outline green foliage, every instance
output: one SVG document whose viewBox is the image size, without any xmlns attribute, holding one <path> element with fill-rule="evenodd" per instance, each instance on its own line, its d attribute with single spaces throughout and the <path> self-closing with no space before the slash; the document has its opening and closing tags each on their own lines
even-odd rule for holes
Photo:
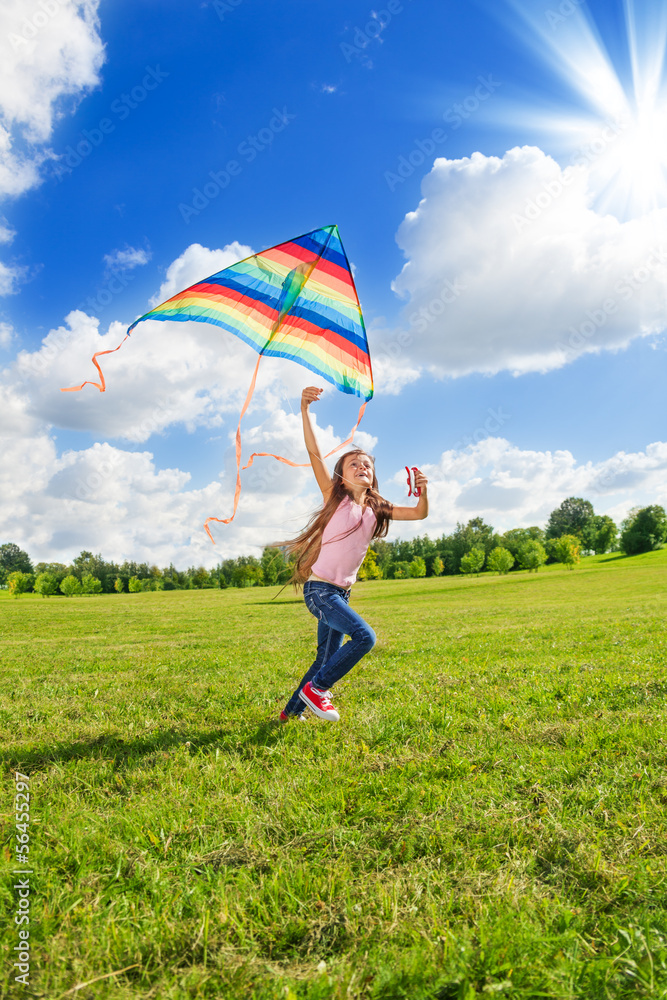
<svg viewBox="0 0 667 1000">
<path fill-rule="evenodd" d="M 75 596 L 82 593 L 82 589 L 81 582 L 72 573 L 63 579 L 60 584 L 60 591 L 67 597 Z"/>
<path fill-rule="evenodd" d="M 565 565 L 570 569 L 574 568 L 575 564 L 579 563 L 581 543 L 579 538 L 574 535 L 564 535 L 556 539 L 550 540 L 550 552 L 552 556 L 556 561 Z"/>
<path fill-rule="evenodd" d="M 518 561 L 521 568 L 529 571 L 533 571 L 537 572 L 542 565 L 546 562 L 547 556 L 547 552 L 539 540 L 527 540 L 520 547 L 518 553 Z"/>
<path fill-rule="evenodd" d="M 489 554 L 487 558 L 487 569 L 493 572 L 496 572 L 501 575 L 507 574 L 513 566 L 515 562 L 515 558 L 508 549 L 498 546 L 493 549 Z"/>
<path fill-rule="evenodd" d="M 14 543 L 5 543 L 0 546 L 0 584 L 5 584 L 9 575 L 13 572 L 33 573 L 33 565 L 27 553 Z"/>
<path fill-rule="evenodd" d="M 574 535 L 578 537 L 581 543 L 584 539 L 584 535 L 594 515 L 594 510 L 590 501 L 575 497 L 570 497 L 562 502 L 560 506 L 551 513 L 546 530 L 546 539 L 555 539 L 567 535 Z"/>
<path fill-rule="evenodd" d="M 409 575 L 413 578 L 421 578 L 426 576 L 426 562 L 421 556 L 417 556 L 409 563 Z"/>
<path fill-rule="evenodd" d="M 492 549 L 500 544 L 500 538 L 494 531 L 493 527 L 485 523 L 481 517 L 472 518 L 466 525 L 458 523 L 456 530 L 447 540 L 448 545 L 454 556 L 456 571 L 460 568 L 462 573 L 471 571 L 462 569 L 462 558 L 473 549 L 482 549 L 485 559 Z"/>
<path fill-rule="evenodd" d="M 441 557 L 437 554 L 431 557 L 429 565 L 429 575 L 436 576 L 436 577 L 442 575 L 444 568 L 444 563 Z"/>
<path fill-rule="evenodd" d="M 84 594 L 98 594 L 102 593 L 102 585 L 100 580 L 95 577 L 90 573 L 85 573 L 82 575 L 81 586 L 81 592 Z"/>
<path fill-rule="evenodd" d="M 391 578 L 396 579 L 407 579 L 410 575 L 410 563 L 405 560 L 400 560 L 402 561 L 393 562 L 390 568 L 391 574 Z"/>
<path fill-rule="evenodd" d="M 132 576 L 128 582 L 128 591 L 131 593 L 137 593 L 141 592 L 143 588 L 142 581 L 138 577 Z"/>
<path fill-rule="evenodd" d="M 16 570 L 7 574 L 7 580 L 9 593 L 14 596 L 19 596 L 30 591 L 33 587 L 34 577 L 32 573 Z"/>
<path fill-rule="evenodd" d="M 68 574 L 68 569 L 64 564 L 55 562 L 40 562 L 36 564 L 35 569 L 36 574 L 47 573 L 55 579 L 58 588 L 62 581 Z"/>
<path fill-rule="evenodd" d="M 35 580 L 34 590 L 43 597 L 53 596 L 58 592 L 59 582 L 53 574 L 48 572 L 43 571 L 38 574 Z"/>
<path fill-rule="evenodd" d="M 286 583 L 289 579 L 291 571 L 280 548 L 274 547 L 265 547 L 262 553 L 261 561 L 262 583 L 267 586 Z"/>
<path fill-rule="evenodd" d="M 118 593 L 124 592 L 125 588 L 125 583 L 123 579 L 118 576 L 114 582 L 114 590 Z"/>
<path fill-rule="evenodd" d="M 657 549 L 667 540 L 667 516 L 663 507 L 658 505 L 653 505 L 643 508 L 636 508 L 632 510 L 622 524 L 620 543 L 623 551 L 629 555 L 633 555 Z"/>
<path fill-rule="evenodd" d="M 543 544 L 545 537 L 545 532 L 537 526 L 533 526 L 528 528 L 520 528 L 512 529 L 504 533 L 501 538 L 501 543 L 503 547 L 510 551 L 516 560 L 519 561 L 519 553 L 528 543 L 536 541 Z"/>
<path fill-rule="evenodd" d="M 377 563 L 377 555 L 373 549 L 370 547 L 358 572 L 357 579 L 361 581 L 375 580 L 382 579 L 382 573 Z"/>
<path fill-rule="evenodd" d="M 463 574 L 479 574 L 483 568 L 486 556 L 483 548 L 474 547 L 461 558 L 460 569 Z"/>
<path fill-rule="evenodd" d="M 618 533 L 618 529 L 612 518 L 606 515 L 603 516 L 595 515 L 590 524 L 589 534 L 584 540 L 587 548 L 592 550 L 597 554 L 603 554 L 612 550 L 616 542 Z"/>
</svg>

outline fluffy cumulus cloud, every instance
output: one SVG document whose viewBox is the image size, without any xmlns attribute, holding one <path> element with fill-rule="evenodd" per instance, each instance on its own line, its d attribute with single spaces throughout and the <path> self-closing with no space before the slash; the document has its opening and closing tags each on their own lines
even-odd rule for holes
<svg viewBox="0 0 667 1000">
<path fill-rule="evenodd" d="M 243 473 L 243 502 L 232 525 L 211 527 L 219 543 L 214 549 L 202 528 L 206 516 L 228 517 L 232 512 L 236 473 L 231 432 L 217 445 L 223 467 L 219 475 L 200 488 L 191 488 L 189 472 L 176 468 L 158 469 L 150 451 L 116 447 L 106 442 L 59 454 L 48 428 L 32 414 L 28 398 L 21 390 L 4 386 L 0 388 L 0 398 L 6 418 L 0 432 L 4 460 L 0 474 L 0 538 L 20 544 L 36 560 L 69 562 L 82 549 L 94 550 L 116 560 L 133 559 L 160 565 L 214 565 L 221 559 L 249 553 L 260 554 L 263 546 L 295 535 L 321 499 L 308 468 L 292 468 L 268 458 L 257 458 L 251 468 Z M 252 450 L 278 454 L 300 463 L 306 463 L 300 416 L 277 409 L 263 424 L 250 425 L 244 437 L 246 455 Z M 341 443 L 331 427 L 318 428 L 318 436 L 327 450 Z M 371 450 L 376 440 L 362 433 L 358 441 Z"/>
<path fill-rule="evenodd" d="M 206 324 L 144 323 L 119 350 L 100 359 L 108 385 L 105 394 L 88 384 L 81 392 L 61 393 L 58 387 L 100 377 L 89 360 L 95 351 L 114 350 L 123 340 L 127 322 L 115 321 L 102 331 L 98 318 L 76 309 L 45 337 L 38 351 L 22 351 L 0 373 L 0 446 L 4 459 L 0 473 L 0 540 L 17 542 L 36 560 L 69 561 L 84 548 L 117 560 L 129 558 L 165 565 L 215 565 L 221 558 L 259 552 L 263 546 L 295 535 L 321 500 L 309 468 L 294 468 L 261 456 L 243 474 L 242 504 L 232 525 L 212 527 L 220 545 L 212 547 L 201 526 L 207 516 L 227 517 L 232 511 L 236 474 L 234 442 L 236 422 L 258 356 L 238 339 Z M 667 444 L 651 444 L 644 453 L 614 455 L 605 462 L 580 465 L 569 452 L 526 452 L 490 435 L 473 445 L 444 452 L 439 463 L 425 469 L 430 478 L 431 513 L 428 522 L 401 523 L 392 529 L 393 538 L 428 531 L 433 537 L 478 514 L 499 529 L 545 523 L 552 509 L 570 494 L 591 498 L 597 511 L 620 520 L 632 503 L 667 503 Z M 306 462 L 298 400 L 304 381 L 304 369 L 290 362 L 267 358 L 260 368 L 254 400 L 243 422 L 243 460 L 253 452 L 275 453 L 297 463 Z M 194 486 L 188 469 L 159 467 L 151 450 L 150 438 L 178 425 L 210 435 L 214 465 L 208 478 Z M 216 251 L 194 244 L 171 264 L 153 301 L 161 301 L 175 291 L 253 252 L 236 242 Z M 79 449 L 59 450 L 54 432 L 62 428 L 90 432 L 99 442 Z M 316 432 L 326 452 L 341 443 L 340 427 L 322 426 Z M 385 491 L 390 500 L 405 502 L 404 472 L 398 472 Z M 378 441 L 362 430 L 354 440 L 373 453 Z M 409 367 L 404 357 L 387 355 L 387 370 Z M 0 342 L 9 343 L 13 331 L 0 327 Z M 410 346 L 405 337 L 397 346 L 406 353 Z"/>
<path fill-rule="evenodd" d="M 197 243 L 190 245 L 167 269 L 165 279 L 157 292 L 150 301 L 151 307 L 155 307 L 178 292 L 203 279 L 254 254 L 253 248 L 235 241 L 221 249 L 209 249 Z"/>
<path fill-rule="evenodd" d="M 460 160 L 437 159 L 422 185 L 423 197 L 417 209 L 406 216 L 396 237 L 408 260 L 394 283 L 394 290 L 408 301 L 404 313 L 404 361 L 446 374 L 546 371 L 570 362 L 583 353 L 624 348 L 635 338 L 659 333 L 667 324 L 667 209 L 622 223 L 610 215 L 601 215 L 591 208 L 588 167 L 581 165 L 564 168 L 536 147 L 513 148 L 501 158 L 476 153 Z"/>
<path fill-rule="evenodd" d="M 63 112 L 63 99 L 68 98 L 70 111 L 79 99 L 97 85 L 104 56 L 97 14 L 99 0 L 6 0 L 0 6 L 0 198 L 17 196 L 40 184 L 40 166 L 53 155 L 46 145 L 50 139 L 54 123 Z M 10 262 L 0 262 L 0 295 L 13 294 L 22 277 L 23 271 Z M 0 242 L 9 242 L 13 232 L 3 223 L 0 227 Z"/>
<path fill-rule="evenodd" d="M 81 95 L 98 83 L 98 73 L 104 59 L 103 46 L 99 35 L 98 0 L 6 0 L 0 10 L 0 106 L 4 128 L 8 130 L 18 127 L 22 136 L 33 144 L 43 143 L 49 140 L 61 98 Z"/>
</svg>

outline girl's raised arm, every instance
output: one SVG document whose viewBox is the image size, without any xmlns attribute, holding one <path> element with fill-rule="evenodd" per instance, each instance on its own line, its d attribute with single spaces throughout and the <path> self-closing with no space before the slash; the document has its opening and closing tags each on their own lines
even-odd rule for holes
<svg viewBox="0 0 667 1000">
<path fill-rule="evenodd" d="M 332 481 L 323 456 L 313 430 L 309 410 L 309 405 L 318 400 L 323 389 L 310 386 L 302 391 L 301 409 L 305 443 L 316 480 L 326 501 L 332 486 Z"/>
</svg>

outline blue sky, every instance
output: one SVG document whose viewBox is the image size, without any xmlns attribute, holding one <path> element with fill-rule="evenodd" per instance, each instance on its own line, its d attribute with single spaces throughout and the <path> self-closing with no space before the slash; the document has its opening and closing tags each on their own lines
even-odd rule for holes
<svg viewBox="0 0 667 1000">
<path fill-rule="evenodd" d="M 666 502 L 664 407 L 667 258 L 663 67 L 665 15 L 631 3 L 515 2 L 445 4 L 419 0 L 386 3 L 226 0 L 195 5 L 13 0 L 2 16 L 0 211 L 0 328 L 5 466 L 2 540 L 21 543 L 35 558 L 68 561 L 84 547 L 113 557 L 210 564 L 294 533 L 317 500 L 307 473 L 283 469 L 247 474 L 239 513 L 212 549 L 200 527 L 206 515 L 227 516 L 233 491 L 232 437 L 254 359 L 246 345 L 221 344 L 221 332 L 160 323 L 138 328 L 121 352 L 105 360 L 106 394 L 87 386 L 78 397 L 57 390 L 92 377 L 91 354 L 119 344 L 126 326 L 153 304 L 234 260 L 322 225 L 337 222 L 354 272 L 369 332 L 377 386 L 358 440 L 375 452 L 381 488 L 391 500 L 405 501 L 402 466 L 419 463 L 431 477 L 432 514 L 427 524 L 400 527 L 438 534 L 477 514 L 502 529 L 538 523 L 568 495 L 582 495 L 619 521 L 634 504 Z M 299 451 L 299 388 L 314 381 L 304 369 L 268 360 L 243 432 L 245 443 Z M 354 422 L 355 402 L 330 389 L 316 411 L 324 439 L 333 447 Z"/>
</svg>

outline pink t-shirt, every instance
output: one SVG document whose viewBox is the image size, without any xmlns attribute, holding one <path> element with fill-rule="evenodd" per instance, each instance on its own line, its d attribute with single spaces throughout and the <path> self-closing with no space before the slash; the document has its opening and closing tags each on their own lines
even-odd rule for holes
<svg viewBox="0 0 667 1000">
<path fill-rule="evenodd" d="M 317 559 L 312 567 L 312 574 L 345 589 L 349 589 L 356 580 L 356 576 L 366 554 L 376 526 L 376 516 L 370 507 L 357 505 L 347 495 L 340 503 L 323 532 L 321 549 Z"/>
</svg>

